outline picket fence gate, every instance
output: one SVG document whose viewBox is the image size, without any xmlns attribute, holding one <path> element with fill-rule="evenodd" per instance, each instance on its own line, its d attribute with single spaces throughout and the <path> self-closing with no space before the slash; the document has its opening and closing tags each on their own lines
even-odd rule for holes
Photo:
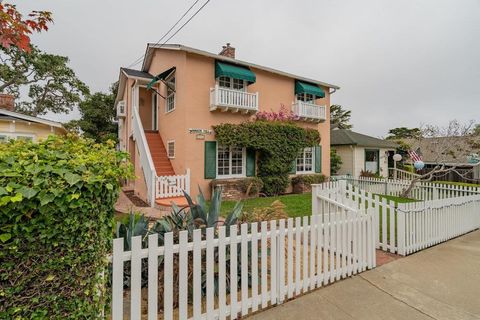
<svg viewBox="0 0 480 320">
<path fill-rule="evenodd" d="M 317 197 L 316 210 L 321 213 L 331 210 L 330 205 L 322 199 L 327 198 L 347 205 L 353 208 L 372 210 L 374 229 L 376 230 L 375 237 L 376 248 L 385 251 L 402 255 L 407 255 L 424 249 L 480 228 L 480 195 L 477 188 L 453 188 L 441 186 L 440 199 L 422 201 L 407 203 L 396 203 L 392 200 L 388 200 L 380 195 L 363 190 L 357 185 L 350 184 L 348 180 L 341 180 L 312 186 L 312 193 L 323 197 Z M 430 184 L 423 186 L 422 191 L 419 195 L 432 194 L 427 188 Z M 370 180 L 361 180 L 367 184 Z M 394 189 L 395 185 L 389 189 Z"/>
<path fill-rule="evenodd" d="M 160 303 L 162 319 L 234 319 L 273 305 L 280 304 L 286 300 L 341 279 L 375 267 L 375 251 L 373 217 L 371 211 L 354 209 L 327 199 L 336 209 L 331 212 L 308 217 L 240 225 L 240 234 L 237 226 L 193 230 L 193 235 L 183 230 L 176 236 L 172 233 L 165 233 L 163 246 L 158 246 L 158 234 L 148 235 L 148 248 L 142 248 L 142 237 L 132 237 L 132 251 L 124 251 L 123 239 L 115 239 L 113 243 L 112 320 L 124 319 L 124 263 L 129 262 L 130 281 L 129 308 L 126 313 L 132 319 L 140 319 L 142 315 L 142 265 L 148 265 L 148 302 L 147 300 L 148 320 L 158 319 Z M 159 281 L 163 288 L 163 299 L 159 299 Z"/>
</svg>

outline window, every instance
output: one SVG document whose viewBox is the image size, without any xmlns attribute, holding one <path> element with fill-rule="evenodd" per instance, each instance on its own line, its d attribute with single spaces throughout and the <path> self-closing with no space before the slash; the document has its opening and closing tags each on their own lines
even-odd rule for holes
<svg viewBox="0 0 480 320">
<path fill-rule="evenodd" d="M 313 104 L 315 104 L 315 100 L 318 98 L 316 96 L 308 93 L 301 93 L 296 95 L 297 101 L 302 101 L 307 102 Z"/>
<path fill-rule="evenodd" d="M 227 77 L 222 76 L 218 78 L 218 82 L 220 87 L 232 89 L 242 91 L 246 91 L 246 84 L 244 80 Z"/>
<path fill-rule="evenodd" d="M 171 158 L 175 158 L 175 141 L 168 141 L 167 144 L 167 150 L 168 158 L 173 159 Z"/>
<path fill-rule="evenodd" d="M 368 171 L 374 173 L 378 173 L 379 167 L 379 150 L 365 150 L 365 171 Z"/>
<path fill-rule="evenodd" d="M 166 97 L 165 112 L 167 113 L 173 111 L 175 108 L 175 93 L 176 89 L 175 74 L 173 74 L 173 75 L 166 79 L 167 93 Z"/>
<path fill-rule="evenodd" d="M 245 149 L 240 147 L 218 146 L 217 151 L 217 175 L 220 177 L 240 177 L 245 175 Z"/>
<path fill-rule="evenodd" d="M 33 134 L 9 133 L 0 133 L 0 143 L 5 142 L 6 142 L 11 139 L 15 139 L 27 141 L 32 141 L 34 140 L 34 136 Z"/>
<path fill-rule="evenodd" d="M 298 156 L 296 162 L 296 169 L 297 173 L 310 173 L 314 171 L 314 166 L 313 168 L 314 160 L 313 149 L 312 147 L 308 147 L 301 151 Z"/>
</svg>

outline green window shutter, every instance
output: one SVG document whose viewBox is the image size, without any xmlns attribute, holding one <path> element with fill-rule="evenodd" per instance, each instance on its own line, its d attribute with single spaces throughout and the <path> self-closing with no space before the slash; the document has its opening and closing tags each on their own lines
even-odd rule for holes
<svg viewBox="0 0 480 320">
<path fill-rule="evenodd" d="M 246 176 L 249 177 L 254 177 L 256 174 L 256 153 L 254 149 L 251 149 L 249 147 L 246 151 Z"/>
<path fill-rule="evenodd" d="M 212 179 L 216 178 L 216 141 L 205 141 L 204 163 L 204 173 L 205 179 Z"/>
<path fill-rule="evenodd" d="M 291 167 L 290 174 L 296 174 L 296 164 L 297 160 L 296 159 L 291 163 Z"/>
<path fill-rule="evenodd" d="M 317 173 L 321 173 L 322 171 L 322 148 L 319 144 L 318 146 L 315 146 L 315 154 L 314 158 L 315 164 L 315 172 Z"/>
</svg>

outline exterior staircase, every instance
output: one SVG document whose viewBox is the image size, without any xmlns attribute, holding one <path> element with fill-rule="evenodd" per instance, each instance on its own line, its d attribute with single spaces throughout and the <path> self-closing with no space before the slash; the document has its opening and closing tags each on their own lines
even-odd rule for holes
<svg viewBox="0 0 480 320">
<path fill-rule="evenodd" d="M 162 139 L 158 131 L 145 130 L 145 134 L 147 142 L 151 155 L 155 168 L 157 176 L 171 176 L 176 175 L 174 171 L 169 158 Z"/>
</svg>

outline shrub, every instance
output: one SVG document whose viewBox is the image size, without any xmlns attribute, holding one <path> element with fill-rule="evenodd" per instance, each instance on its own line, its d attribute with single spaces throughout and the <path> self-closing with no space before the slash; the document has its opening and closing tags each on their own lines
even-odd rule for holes
<svg viewBox="0 0 480 320">
<path fill-rule="evenodd" d="M 331 166 L 330 175 L 336 175 L 339 170 L 340 170 L 341 166 L 343 163 L 341 158 L 337 153 L 335 149 L 331 149 L 330 152 L 330 158 Z"/>
<path fill-rule="evenodd" d="M 374 173 L 370 171 L 364 170 L 363 169 L 360 173 L 360 177 L 371 178 L 384 178 L 378 173 Z"/>
<path fill-rule="evenodd" d="M 251 177 L 240 180 L 241 188 L 247 197 L 250 196 L 258 196 L 263 187 L 263 182 L 260 178 L 256 177 Z"/>
<path fill-rule="evenodd" d="M 267 207 L 255 208 L 251 211 L 243 212 L 240 218 L 241 223 L 247 223 L 267 221 L 284 219 L 288 219 L 288 215 L 285 210 L 285 205 L 279 200 L 275 200 L 271 205 Z"/>
<path fill-rule="evenodd" d="M 119 178 L 131 177 L 131 168 L 126 160 L 126 154 L 115 151 L 112 143 L 102 144 L 70 135 L 66 137 L 51 137 L 39 143 L 14 141 L 0 145 L 0 319 L 99 319 L 106 303 L 105 284 L 106 278 L 102 274 L 107 268 L 107 255 L 110 250 L 112 235 L 113 206 L 119 194 Z"/>
<path fill-rule="evenodd" d="M 326 181 L 326 177 L 322 174 L 308 174 L 304 175 L 298 175 L 292 178 L 292 184 L 303 184 L 309 186 L 313 184 L 317 184 L 322 183 Z"/>
<path fill-rule="evenodd" d="M 214 127 L 217 140 L 220 144 L 228 146 L 238 146 L 255 149 L 259 153 L 258 160 L 258 175 L 262 180 L 264 185 L 262 192 L 268 195 L 277 195 L 283 193 L 288 185 L 288 175 L 292 168 L 292 164 L 298 155 L 298 152 L 306 147 L 311 147 L 317 145 L 320 141 L 320 136 L 318 131 L 313 129 L 307 129 L 300 127 L 293 122 L 277 121 L 267 121 L 260 120 L 252 122 L 245 122 L 238 125 L 232 124 L 222 124 Z"/>
</svg>

